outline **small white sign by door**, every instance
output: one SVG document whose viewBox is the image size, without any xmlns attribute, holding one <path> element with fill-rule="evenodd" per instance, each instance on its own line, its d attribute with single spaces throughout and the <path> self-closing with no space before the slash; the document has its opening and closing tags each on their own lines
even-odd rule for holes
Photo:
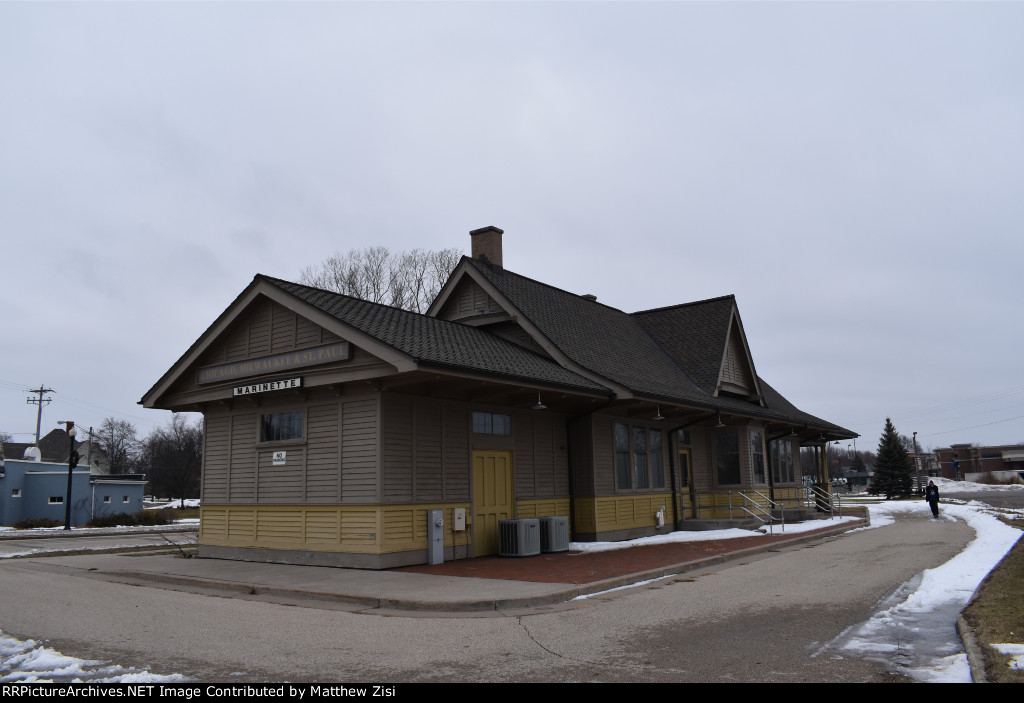
<svg viewBox="0 0 1024 703">
<path fill-rule="evenodd" d="M 286 465 L 286 451 L 273 451 L 273 465 Z"/>
</svg>

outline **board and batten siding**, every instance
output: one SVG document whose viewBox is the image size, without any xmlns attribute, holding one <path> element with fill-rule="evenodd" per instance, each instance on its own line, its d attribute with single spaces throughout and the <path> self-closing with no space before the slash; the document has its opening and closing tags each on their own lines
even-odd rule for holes
<svg viewBox="0 0 1024 703">
<path fill-rule="evenodd" d="M 500 312 L 501 308 L 483 289 L 480 285 L 468 277 L 464 277 L 443 307 L 438 316 L 443 319 L 455 320 L 482 314 Z"/>
<path fill-rule="evenodd" d="M 375 394 L 339 397 L 325 391 L 302 400 L 291 398 L 270 399 L 257 409 L 213 410 L 207 412 L 205 422 L 202 498 L 205 503 L 244 504 L 317 504 L 351 502 L 377 502 L 378 401 Z M 261 414 L 302 409 L 305 418 L 304 437 L 301 441 L 262 444 L 257 441 Z M 284 465 L 273 465 L 273 453 L 278 450 L 287 452 Z"/>
<path fill-rule="evenodd" d="M 385 392 L 382 396 L 382 472 L 382 503 L 397 503 L 469 500 L 470 453 L 468 440 L 469 418 L 466 409 L 455 404 L 430 399 Z"/>
<path fill-rule="evenodd" d="M 532 411 L 517 412 L 513 422 L 514 446 L 513 464 L 515 483 L 515 495 L 517 499 L 549 498 L 569 495 L 568 455 L 566 448 L 567 439 L 564 417 L 554 413 Z"/>
<path fill-rule="evenodd" d="M 342 341 L 340 337 L 277 303 L 263 298 L 252 305 L 250 309 L 235 322 L 220 341 L 202 354 L 195 364 L 194 368 L 258 358 L 275 354 L 306 349 Z M 350 358 L 328 368 L 352 371 L 362 368 L 387 365 L 369 352 L 349 344 Z M 197 384 L 194 369 L 192 373 L 184 374 L 171 390 L 171 394 L 186 393 L 218 384 Z M 304 376 L 323 369 L 304 368 L 294 374 Z M 231 385 L 253 379 L 240 379 L 226 383 Z"/>
</svg>

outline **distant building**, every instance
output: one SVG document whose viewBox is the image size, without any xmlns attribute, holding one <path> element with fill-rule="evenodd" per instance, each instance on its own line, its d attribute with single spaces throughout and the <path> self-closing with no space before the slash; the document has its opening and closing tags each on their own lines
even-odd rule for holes
<svg viewBox="0 0 1024 703">
<path fill-rule="evenodd" d="M 70 444 L 68 433 L 63 429 L 53 429 L 39 440 L 38 446 L 41 453 L 41 461 L 45 462 L 66 464 L 69 456 Z M 80 455 L 80 467 L 88 466 L 91 474 L 110 474 L 109 460 L 103 448 L 93 440 L 87 439 L 83 441 L 76 441 L 75 446 Z M 33 443 L 9 442 L 3 442 L 0 448 L 0 458 L 19 460 L 25 458 L 25 450 L 37 445 Z"/>
<path fill-rule="evenodd" d="M 975 481 L 982 479 L 1011 480 L 1016 476 L 1024 479 L 1024 445 L 1020 444 L 1013 445 L 981 446 L 965 443 L 953 444 L 949 447 L 936 449 L 934 453 L 937 465 L 938 475 L 948 479 Z"/>
<path fill-rule="evenodd" d="M 9 526 L 25 519 L 47 518 L 63 522 L 65 518 L 65 506 L 68 470 L 67 463 L 6 459 L 0 462 L 0 525 Z M 86 525 L 93 517 L 119 513 L 133 513 L 141 510 L 146 477 L 142 474 L 120 475 L 93 475 L 83 467 L 73 472 L 71 521 L 73 526 Z"/>
</svg>

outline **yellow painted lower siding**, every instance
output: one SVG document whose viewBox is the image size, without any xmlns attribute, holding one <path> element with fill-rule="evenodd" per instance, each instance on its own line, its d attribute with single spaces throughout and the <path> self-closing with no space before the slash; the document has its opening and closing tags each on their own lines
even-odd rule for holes
<svg viewBox="0 0 1024 703">
<path fill-rule="evenodd" d="M 584 498 L 577 499 L 576 523 L 577 529 L 580 533 L 597 533 L 656 526 L 655 512 L 666 506 L 666 524 L 671 524 L 672 516 L 670 512 L 673 502 L 672 493 L 660 493 L 625 496 L 619 496 Z"/>
<path fill-rule="evenodd" d="M 568 496 L 563 498 L 516 500 L 516 516 L 519 518 L 533 518 L 553 516 L 564 516 L 568 517 L 570 514 L 570 500 Z"/>
<path fill-rule="evenodd" d="M 465 508 L 469 514 L 469 502 L 404 505 L 205 505 L 200 508 L 199 543 L 203 545 L 237 547 L 376 554 L 427 549 L 427 517 L 430 510 L 443 510 L 446 529 L 445 546 L 464 546 L 470 543 L 470 530 L 454 532 L 452 514 L 454 508 Z"/>
</svg>

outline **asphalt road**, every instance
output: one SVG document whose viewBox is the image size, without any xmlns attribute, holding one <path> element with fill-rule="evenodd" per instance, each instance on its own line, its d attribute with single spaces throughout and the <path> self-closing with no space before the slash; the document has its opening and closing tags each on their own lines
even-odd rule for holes
<svg viewBox="0 0 1024 703">
<path fill-rule="evenodd" d="M 18 539 L 5 534 L 0 541 L 0 559 L 34 554 L 43 552 L 50 553 L 88 551 L 110 551 L 122 548 L 142 549 L 146 548 L 161 549 L 176 545 L 188 546 L 196 542 L 196 531 L 180 532 L 157 532 L 153 531 L 89 536 L 63 536 L 58 532 L 45 538 L 31 537 Z"/>
<path fill-rule="evenodd" d="M 18 638 L 48 639 L 48 645 L 72 656 L 148 668 L 159 674 L 180 673 L 202 681 L 381 682 L 430 681 L 730 681 L 831 682 L 888 680 L 893 665 L 822 653 L 822 645 L 870 616 L 879 601 L 908 579 L 953 557 L 973 538 L 973 531 L 963 523 L 905 515 L 892 525 L 827 539 L 528 614 L 480 617 L 357 613 L 320 604 L 299 607 L 104 582 L 75 575 L 60 563 L 69 558 L 8 560 L 0 564 L 0 629 Z"/>
<path fill-rule="evenodd" d="M 1024 490 L 976 491 L 959 491 L 945 487 L 940 492 L 942 499 L 950 498 L 967 501 L 975 500 L 998 508 L 1024 509 Z"/>
</svg>

